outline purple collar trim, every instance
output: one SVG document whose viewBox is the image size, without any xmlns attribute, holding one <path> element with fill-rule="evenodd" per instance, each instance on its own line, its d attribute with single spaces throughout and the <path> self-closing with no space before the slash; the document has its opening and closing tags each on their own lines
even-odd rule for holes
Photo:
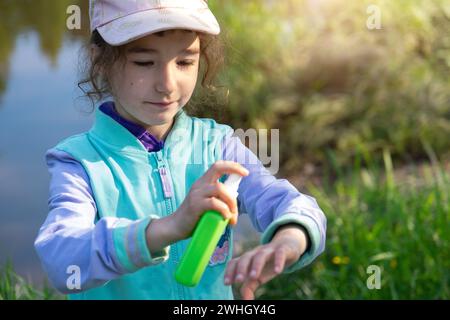
<svg viewBox="0 0 450 320">
<path fill-rule="evenodd" d="M 116 110 L 113 101 L 109 101 L 102 104 L 99 108 L 101 111 L 112 118 L 124 127 L 134 135 L 144 146 L 148 152 L 155 152 L 161 150 L 164 146 L 164 141 L 160 141 L 151 134 L 144 128 L 141 126 L 122 117 Z"/>
</svg>

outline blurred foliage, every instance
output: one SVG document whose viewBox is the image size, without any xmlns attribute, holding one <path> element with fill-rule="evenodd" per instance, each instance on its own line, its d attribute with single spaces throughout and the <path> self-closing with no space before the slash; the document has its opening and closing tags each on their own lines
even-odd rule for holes
<svg viewBox="0 0 450 320">
<path fill-rule="evenodd" d="M 327 161 L 327 153 L 334 150 L 339 164 L 351 164 L 356 152 L 375 155 L 375 161 L 381 160 L 381 149 L 388 148 L 396 160 L 408 162 L 425 158 L 424 145 L 429 144 L 440 157 L 450 150 L 450 34 L 450 3 L 445 0 L 287 0 L 281 1 L 259 0 L 228 0 L 209 2 L 221 25 L 223 38 L 226 44 L 226 67 L 220 75 L 217 106 L 201 105 L 197 116 L 213 117 L 236 128 L 280 128 L 281 174 L 297 174 L 302 167 L 313 164 L 313 168 L 331 165 Z M 52 0 L 3 0 L 0 5 L 0 92 L 6 88 L 9 62 L 17 35 L 34 30 L 39 36 L 41 49 L 54 65 L 65 38 L 70 41 L 86 39 L 89 32 L 88 1 Z M 65 23 L 68 16 L 66 10 L 71 3 L 80 5 L 83 13 L 82 30 L 67 30 Z M 376 5 L 381 11 L 381 29 L 369 30 L 365 24 L 371 14 L 366 12 L 369 5 Z"/>
<path fill-rule="evenodd" d="M 429 144 L 439 156 L 450 151 L 450 42 L 450 6 L 448 1 L 343 1 L 254 1 L 238 1 L 213 2 L 214 10 L 218 13 L 226 35 L 232 45 L 228 52 L 229 66 L 223 78 L 230 91 L 227 121 L 240 128 L 279 128 L 281 157 L 284 172 L 292 173 L 309 163 L 328 165 L 327 154 L 330 150 L 336 151 L 336 160 L 341 164 L 350 164 L 356 153 L 375 154 L 374 161 L 380 161 L 382 148 L 389 148 L 395 160 L 409 161 L 425 158 L 424 144 Z M 366 11 L 370 4 L 378 6 L 381 13 L 381 29 L 370 30 L 365 26 L 369 15 Z"/>
</svg>

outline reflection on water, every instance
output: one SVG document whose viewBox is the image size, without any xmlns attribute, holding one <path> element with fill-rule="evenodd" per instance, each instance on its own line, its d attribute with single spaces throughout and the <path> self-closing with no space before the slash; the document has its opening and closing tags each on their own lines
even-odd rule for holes
<svg viewBox="0 0 450 320">
<path fill-rule="evenodd" d="M 81 93 L 77 87 L 77 66 L 80 46 L 88 33 L 88 22 L 87 15 L 88 1 L 60 0 L 42 0 L 36 1 L 14 0 L 1 0 L 0 5 L 0 180 L 0 266 L 8 259 L 12 259 L 17 272 L 39 283 L 43 276 L 38 259 L 34 251 L 33 243 L 39 228 L 47 214 L 48 183 L 49 179 L 44 160 L 45 151 L 67 136 L 87 130 L 92 125 L 93 115 L 85 115 L 78 110 L 88 102 L 76 99 Z M 82 30 L 69 31 L 66 27 L 67 6 L 77 4 L 83 9 Z M 249 221 L 244 219 L 236 231 L 249 227 Z"/>
<path fill-rule="evenodd" d="M 64 41 L 75 41 L 87 36 L 88 30 L 88 20 L 87 16 L 88 0 L 80 0 L 76 1 L 70 0 L 40 0 L 36 1 L 30 0 L 1 0 L 0 5 L 0 95 L 5 92 L 9 84 L 8 79 L 10 72 L 10 67 L 12 56 L 17 48 L 16 41 L 20 35 L 31 32 L 35 32 L 38 38 L 38 51 L 42 53 L 52 64 L 56 63 L 59 54 L 62 49 Z M 82 29 L 69 31 L 66 27 L 66 20 L 68 16 L 66 13 L 67 7 L 72 4 L 77 4 L 82 10 L 83 14 L 82 19 Z"/>
</svg>

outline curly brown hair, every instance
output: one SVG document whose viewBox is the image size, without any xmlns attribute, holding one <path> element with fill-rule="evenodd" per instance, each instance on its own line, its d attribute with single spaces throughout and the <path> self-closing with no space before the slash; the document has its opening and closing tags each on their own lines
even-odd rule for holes
<svg viewBox="0 0 450 320">
<path fill-rule="evenodd" d="M 81 56 L 79 73 L 81 73 L 81 79 L 78 83 L 78 87 L 85 94 L 81 97 L 87 97 L 91 102 L 93 111 L 96 103 L 107 97 L 112 95 L 111 85 L 109 81 L 111 74 L 113 65 L 117 62 L 122 63 L 125 61 L 125 45 L 119 46 L 111 46 L 106 42 L 96 29 L 91 35 L 90 41 L 83 47 L 84 54 Z M 224 49 L 223 40 L 218 36 L 196 32 L 200 39 L 200 67 L 199 74 L 201 78 L 200 82 L 203 92 L 199 101 L 189 102 L 188 106 L 192 109 L 214 96 L 215 91 L 222 86 L 217 86 L 213 83 L 224 64 Z M 91 54 L 91 45 L 96 45 L 98 49 L 98 53 L 94 58 Z M 156 32 L 155 35 L 164 36 L 165 31 Z"/>
</svg>

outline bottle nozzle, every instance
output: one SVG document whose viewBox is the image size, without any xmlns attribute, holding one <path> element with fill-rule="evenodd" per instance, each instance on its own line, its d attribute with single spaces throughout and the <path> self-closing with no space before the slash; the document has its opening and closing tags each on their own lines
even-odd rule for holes
<svg viewBox="0 0 450 320">
<path fill-rule="evenodd" d="M 224 183 L 224 184 L 231 195 L 237 198 L 238 194 L 237 190 L 242 179 L 242 176 L 241 176 L 237 174 L 230 174 Z"/>
</svg>

